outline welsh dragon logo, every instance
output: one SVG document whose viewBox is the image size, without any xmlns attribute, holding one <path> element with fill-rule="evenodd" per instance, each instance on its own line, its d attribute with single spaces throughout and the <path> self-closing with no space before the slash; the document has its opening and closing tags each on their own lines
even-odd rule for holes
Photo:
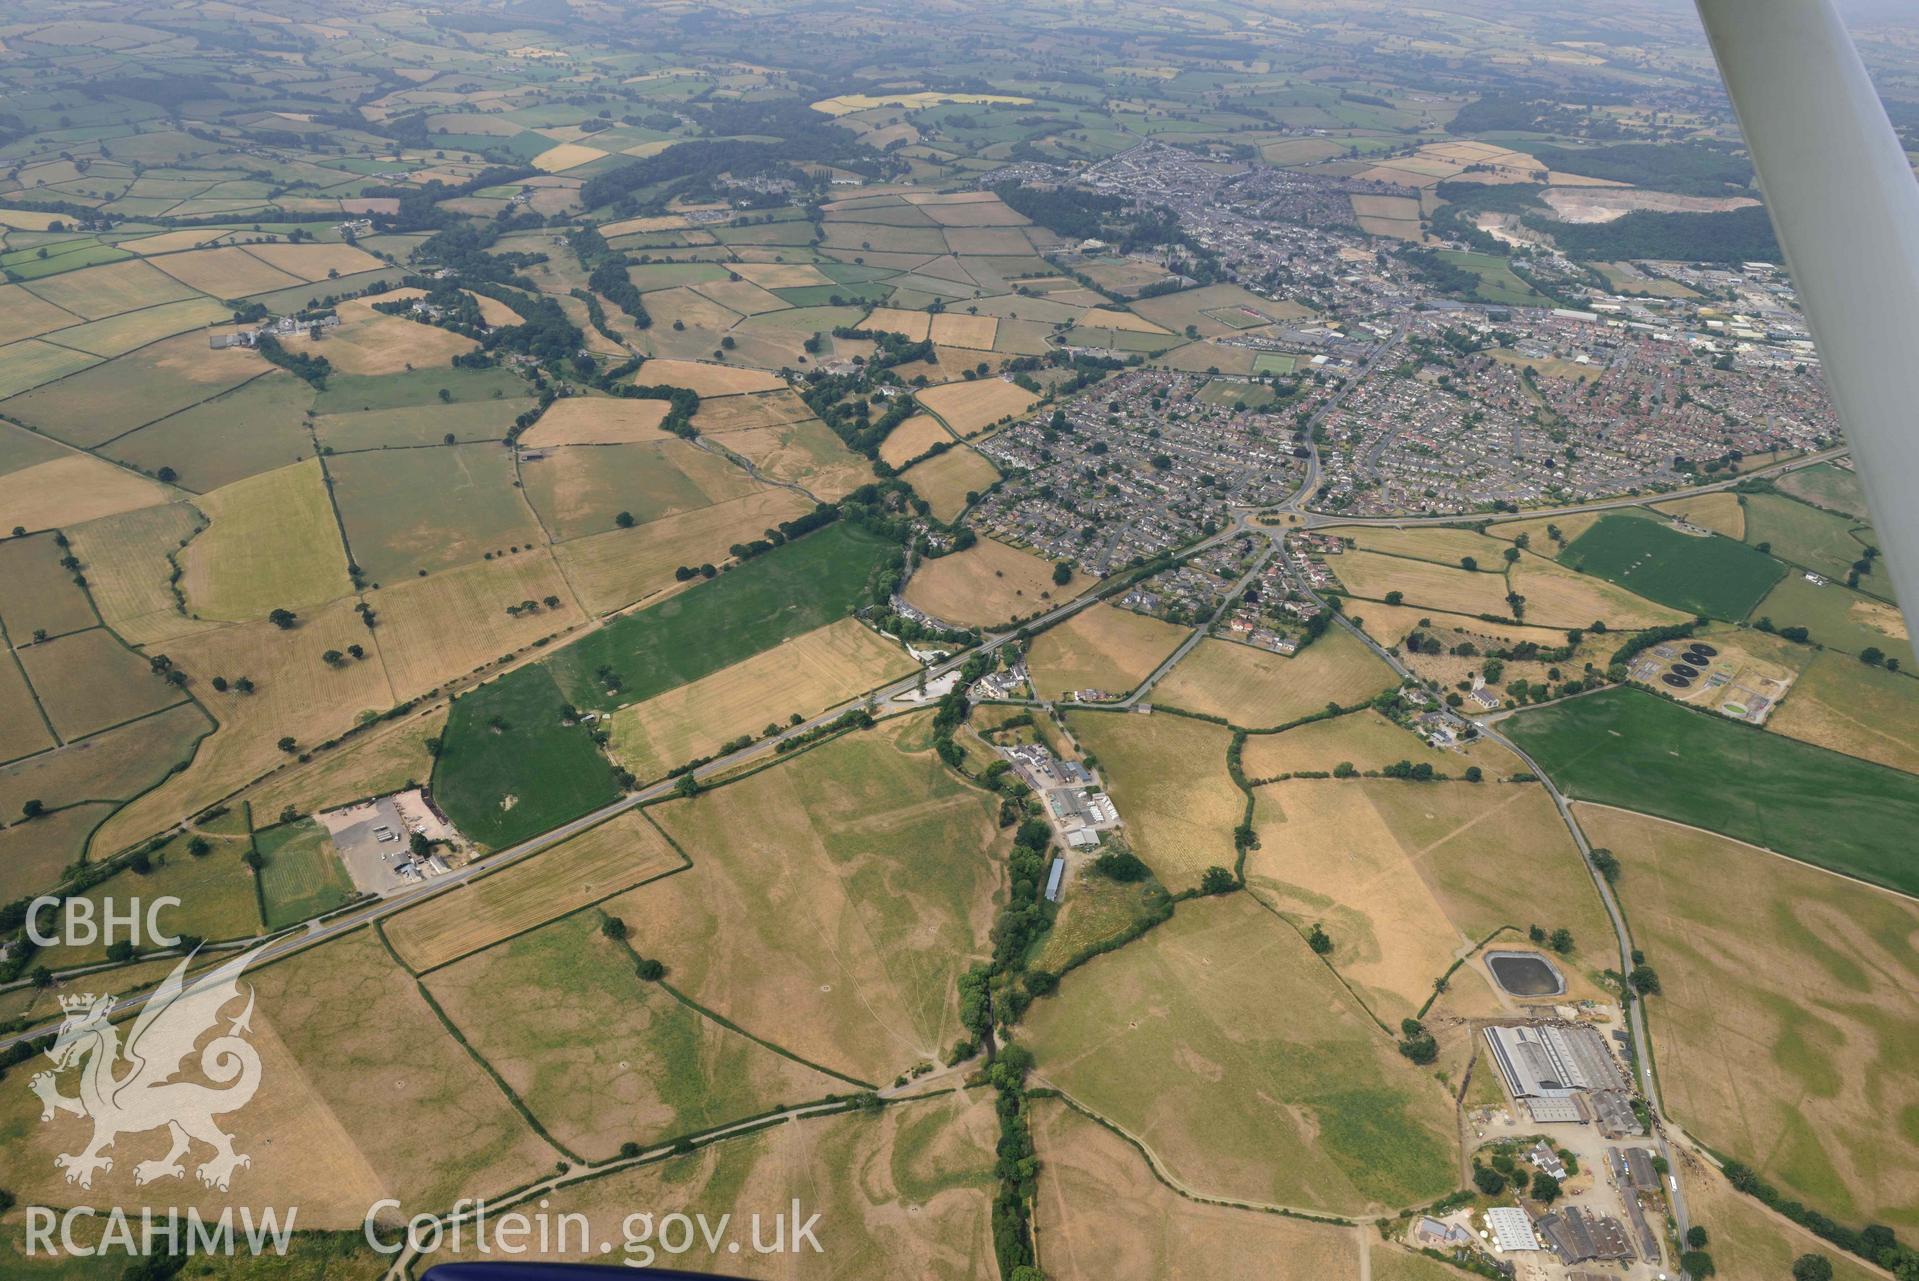
<svg viewBox="0 0 1919 1281">
<path fill-rule="evenodd" d="M 48 1053 L 55 1066 L 32 1077 L 31 1088 L 41 1101 L 43 1123 L 62 1111 L 93 1121 L 91 1141 L 78 1152 L 54 1157 L 69 1182 L 90 1189 L 95 1173 L 113 1169 L 113 1158 L 105 1154 L 120 1136 L 167 1128 L 172 1146 L 163 1157 L 140 1161 L 134 1168 L 136 1184 L 184 1176 L 183 1160 L 197 1141 L 214 1149 L 196 1171 L 201 1183 L 225 1192 L 235 1170 L 251 1163 L 213 1119 L 242 1109 L 253 1098 L 262 1076 L 259 1054 L 247 1040 L 255 997 L 249 985 L 244 1009 L 199 1050 L 199 1072 L 215 1085 L 176 1079 L 202 1037 L 220 1023 L 222 1010 L 242 995 L 239 976 L 260 953 L 257 948 L 187 983 L 186 972 L 192 957 L 184 958 L 149 997 L 122 1045 L 110 1018 L 115 1004 L 113 997 L 88 994 L 61 997 L 64 1018 Z M 59 1093 L 58 1075 L 76 1065 L 80 1069 L 78 1099 Z"/>
</svg>

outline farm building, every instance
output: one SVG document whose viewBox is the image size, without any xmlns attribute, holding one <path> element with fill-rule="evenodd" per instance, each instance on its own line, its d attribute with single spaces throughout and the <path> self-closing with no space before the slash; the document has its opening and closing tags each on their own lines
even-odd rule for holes
<svg viewBox="0 0 1919 1281">
<path fill-rule="evenodd" d="M 1516 1099 L 1566 1099 L 1583 1090 L 1605 1090 L 1619 1087 L 1619 1074 L 1599 1035 L 1585 1026 L 1555 1024 L 1487 1027 L 1485 1035 L 1493 1057 L 1510 1094 Z"/>
<path fill-rule="evenodd" d="M 1066 867 L 1066 861 L 1062 858 L 1054 858 L 1050 869 L 1045 893 L 1048 900 L 1056 903 L 1060 901 L 1063 887 L 1063 878 Z"/>
<path fill-rule="evenodd" d="M 1495 1207 L 1486 1211 L 1485 1220 L 1492 1237 L 1495 1250 L 1500 1252 L 1523 1251 L 1538 1251 L 1541 1247 L 1526 1211 L 1515 1207 Z"/>
</svg>

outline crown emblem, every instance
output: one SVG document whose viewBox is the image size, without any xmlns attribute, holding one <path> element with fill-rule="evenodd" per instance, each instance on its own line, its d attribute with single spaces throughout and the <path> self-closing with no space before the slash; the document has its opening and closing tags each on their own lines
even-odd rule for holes
<svg viewBox="0 0 1919 1281">
<path fill-rule="evenodd" d="M 89 993 L 63 995 L 58 998 L 61 1008 L 68 1012 L 77 1012 L 89 1009 L 95 1001 L 95 994 Z"/>
</svg>

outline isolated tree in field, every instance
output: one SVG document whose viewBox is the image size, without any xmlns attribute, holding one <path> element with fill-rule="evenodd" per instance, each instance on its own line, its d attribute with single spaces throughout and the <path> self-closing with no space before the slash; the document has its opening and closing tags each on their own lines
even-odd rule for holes
<svg viewBox="0 0 1919 1281">
<path fill-rule="evenodd" d="M 626 938 L 628 934 L 628 927 L 622 919 L 614 916 L 608 916 L 603 919 L 601 926 L 601 931 L 604 936 L 610 939 L 619 940 Z"/>
<path fill-rule="evenodd" d="M 278 740 L 277 746 L 279 750 L 285 753 L 291 754 L 297 749 L 297 742 L 295 738 L 291 736 L 284 736 Z"/>
<path fill-rule="evenodd" d="M 616 526 L 623 529 L 632 528 L 636 523 L 636 519 L 630 511 L 620 511 L 615 518 Z"/>
<path fill-rule="evenodd" d="M 211 684 L 213 689 L 218 692 L 225 692 L 229 687 L 228 681 L 222 676 L 215 675 L 211 680 Z"/>
<path fill-rule="evenodd" d="M 1858 656 L 1860 661 L 1866 665 L 1875 666 L 1882 665 L 1885 661 L 1885 654 L 1880 648 L 1873 646 L 1868 646 L 1861 650 Z"/>
<path fill-rule="evenodd" d="M 1307 938 L 1309 946 L 1314 953 L 1320 955 L 1326 955 L 1334 949 L 1334 942 L 1324 930 L 1321 924 L 1316 922 L 1312 927 Z"/>
<path fill-rule="evenodd" d="M 37 799 L 29 799 L 23 805 L 21 811 L 24 820 L 32 820 L 42 815 L 45 811 L 44 803 Z"/>
<path fill-rule="evenodd" d="M 651 958 L 642 958 L 636 966 L 636 974 L 640 979 L 650 982 L 657 982 L 664 978 L 667 971 L 665 966 L 661 961 Z"/>
<path fill-rule="evenodd" d="M 323 662 L 332 667 L 338 667 L 342 665 L 345 657 L 342 652 L 336 649 L 328 649 L 322 653 Z"/>
<path fill-rule="evenodd" d="M 1710 1235 L 1707 1229 L 1702 1225 L 1692 1225 L 1686 1235 L 1686 1244 L 1692 1249 L 1703 1249 L 1709 1244 Z"/>
<path fill-rule="evenodd" d="M 295 626 L 297 618 L 293 611 L 283 608 L 276 608 L 269 613 L 268 620 L 279 629 L 286 630 Z"/>
<path fill-rule="evenodd" d="M 238 692 L 244 695 L 253 693 L 256 687 L 254 683 L 250 678 L 242 676 L 233 682 L 233 688 Z"/>
<path fill-rule="evenodd" d="M 1391 606 L 1397 606 L 1403 602 L 1403 592 L 1395 590 L 1386 593 L 1384 597 L 1384 602 Z"/>
<path fill-rule="evenodd" d="M 1573 937 L 1568 929 L 1562 927 L 1554 930 L 1550 935 L 1549 944 L 1554 951 L 1563 955 L 1571 953 L 1574 943 Z"/>
<path fill-rule="evenodd" d="M 365 658 L 365 651 L 363 647 L 357 644 L 350 644 L 347 648 L 348 653 L 354 660 L 361 660 Z"/>
<path fill-rule="evenodd" d="M 1055 585 L 1063 586 L 1070 582 L 1073 576 L 1072 567 L 1067 563 L 1062 561 L 1055 564 L 1052 575 L 1053 581 Z"/>
<path fill-rule="evenodd" d="M 211 844 L 204 836 L 195 836 L 189 840 L 187 847 L 188 853 L 195 857 L 203 857 L 211 851 Z"/>
<path fill-rule="evenodd" d="M 1463 556 L 1460 562 L 1462 568 L 1468 571 L 1477 571 L 1478 565 L 1476 558 L 1469 556 Z"/>
<path fill-rule="evenodd" d="M 1794 1281 L 1832 1281 L 1834 1274 L 1833 1266 L 1829 1258 L 1817 1253 L 1808 1253 L 1800 1256 L 1792 1263 L 1791 1274 Z"/>
<path fill-rule="evenodd" d="M 1478 766 L 1469 766 L 1466 770 L 1464 774 L 1465 781 L 1472 783 L 1479 783 L 1483 781 L 1483 770 Z"/>
</svg>

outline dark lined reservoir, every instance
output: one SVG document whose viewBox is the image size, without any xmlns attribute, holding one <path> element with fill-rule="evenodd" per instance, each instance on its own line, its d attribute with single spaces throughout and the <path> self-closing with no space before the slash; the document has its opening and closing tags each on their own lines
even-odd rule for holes
<svg viewBox="0 0 1919 1281">
<path fill-rule="evenodd" d="M 1487 954 L 1486 961 L 1495 978 L 1503 989 L 1512 995 L 1526 997 L 1555 996 L 1563 994 L 1566 989 L 1564 978 L 1555 966 L 1541 954 L 1532 952 L 1496 951 Z"/>
</svg>

